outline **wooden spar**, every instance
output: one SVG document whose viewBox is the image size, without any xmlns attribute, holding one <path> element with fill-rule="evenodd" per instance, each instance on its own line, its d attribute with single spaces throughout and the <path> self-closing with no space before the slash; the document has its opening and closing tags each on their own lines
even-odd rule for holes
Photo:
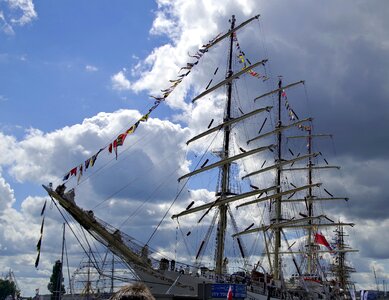
<svg viewBox="0 0 389 300">
<path fill-rule="evenodd" d="M 319 253 L 336 253 L 353 252 L 359 252 L 359 250 L 353 249 L 344 249 L 340 250 L 334 249 L 332 250 L 317 250 L 314 252 Z M 287 254 L 306 254 L 306 252 L 304 251 L 282 251 L 284 252 L 278 252 L 282 255 Z M 275 254 L 272 252 L 270 252 L 270 254 Z"/>
<path fill-rule="evenodd" d="M 238 72 L 234 74 L 230 73 L 233 75 L 227 77 L 226 79 L 212 87 L 195 97 L 192 101 L 192 103 L 208 94 L 213 91 L 227 84 L 231 83 L 232 80 L 238 77 L 259 65 L 264 65 L 267 61 L 267 59 L 265 59 L 261 61 L 249 66 Z"/>
<path fill-rule="evenodd" d="M 274 186 L 272 187 L 260 190 L 256 190 L 237 195 L 224 199 L 219 198 L 212 202 L 187 210 L 184 211 L 178 214 L 173 215 L 172 218 L 173 219 L 186 215 L 200 211 L 211 208 L 215 206 L 219 206 L 246 198 L 271 191 L 276 189 L 278 187 Z"/>
<path fill-rule="evenodd" d="M 311 137 L 332 137 L 332 134 L 312 134 Z M 289 136 L 285 137 L 288 139 L 301 138 L 307 138 L 310 136 L 306 135 L 300 135 L 296 136 Z"/>
<path fill-rule="evenodd" d="M 282 126 L 280 126 L 274 130 L 270 132 L 262 134 L 247 141 L 247 145 L 248 144 L 253 141 L 269 136 L 289 128 L 300 125 L 301 124 L 306 122 L 310 122 L 314 119 L 310 118 L 307 118 L 302 120 L 288 125 Z"/>
<path fill-rule="evenodd" d="M 306 81 L 302 80 L 285 86 L 284 87 L 280 86 L 279 88 L 254 98 L 254 102 L 259 99 L 273 94 L 279 92 L 280 92 L 284 90 L 292 87 L 305 82 Z"/>
<path fill-rule="evenodd" d="M 312 198 L 311 201 L 330 201 L 343 200 L 347 201 L 350 199 L 346 197 L 334 197 L 332 198 Z M 308 198 L 302 198 L 300 199 L 284 199 L 283 202 L 306 202 Z"/>
<path fill-rule="evenodd" d="M 340 166 L 309 166 L 311 167 L 307 166 L 309 167 L 305 167 L 293 168 L 283 169 L 283 171 L 294 171 L 303 170 L 307 170 L 312 169 L 310 170 L 327 169 L 340 169 Z"/>
<path fill-rule="evenodd" d="M 285 165 L 294 163 L 294 162 L 298 161 L 303 160 L 310 157 L 315 157 L 319 154 L 317 153 L 312 153 L 314 154 L 310 154 L 294 158 L 294 159 L 283 161 L 274 165 L 270 166 L 266 168 L 255 171 L 248 174 L 242 177 L 242 179 L 268 171 L 277 168 L 279 168 Z"/>
<path fill-rule="evenodd" d="M 260 15 L 259 14 L 245 21 L 239 25 L 231 29 L 226 33 L 215 40 L 209 45 L 204 49 L 208 49 L 212 47 L 227 37 L 231 36 L 231 34 L 235 32 L 241 28 L 248 24 L 254 20 L 259 18 Z"/>
<path fill-rule="evenodd" d="M 294 229 L 298 228 L 321 227 L 344 226 L 352 226 L 356 225 L 353 223 L 321 223 L 303 224 L 299 225 L 291 224 L 291 221 L 285 221 L 287 222 L 283 222 L 276 224 L 269 225 L 267 226 L 263 226 L 245 231 L 240 232 L 236 234 L 233 234 L 232 237 L 259 232 L 262 231 L 267 231 L 271 229 L 277 228 Z M 301 219 L 297 220 L 292 220 L 295 221 L 304 221 Z M 321 215 L 320 217 L 313 217 L 316 219 L 320 219 Z M 305 220 L 310 219 L 309 216 L 308 218 L 304 218 Z"/>
<path fill-rule="evenodd" d="M 316 184 L 308 185 L 300 187 L 290 190 L 286 191 L 278 192 L 275 194 L 271 195 L 251 201 L 238 205 L 237 208 L 244 206 L 250 205 L 256 203 L 265 201 L 271 199 L 283 196 L 284 195 L 290 194 L 303 190 L 307 189 L 310 187 L 318 187 L 322 184 L 320 183 L 314 183 Z"/>
<path fill-rule="evenodd" d="M 239 154 L 235 156 L 229 157 L 225 159 L 215 163 L 193 171 L 182 176 L 177 180 L 180 181 L 185 178 L 190 177 L 196 174 L 218 167 L 226 165 L 232 162 L 233 161 L 244 158 L 244 157 L 252 155 L 256 153 L 270 149 L 274 147 L 276 145 L 271 145 L 267 146 L 258 148 Z"/>
<path fill-rule="evenodd" d="M 233 118 L 202 133 L 192 138 L 186 142 L 187 145 L 192 142 L 198 139 L 208 135 L 221 129 L 225 127 L 241 121 L 257 114 L 265 111 L 269 112 L 272 108 L 272 106 L 266 106 L 268 107 L 261 108 L 236 118 Z"/>
</svg>

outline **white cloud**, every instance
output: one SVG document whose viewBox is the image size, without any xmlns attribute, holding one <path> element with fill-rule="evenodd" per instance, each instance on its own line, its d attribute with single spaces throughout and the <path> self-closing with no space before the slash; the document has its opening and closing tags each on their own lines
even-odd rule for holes
<svg viewBox="0 0 389 300">
<path fill-rule="evenodd" d="M 100 154 L 94 167 L 85 171 L 79 186 L 74 178 L 67 184 L 68 188 L 75 187 L 77 203 L 83 207 L 94 209 L 96 214 L 117 226 L 128 217 L 128 213 L 138 210 L 138 215 L 132 218 L 130 233 L 135 235 L 138 239 L 144 239 L 145 235 L 135 228 L 144 228 L 148 231 L 158 222 L 168 205 L 165 201 L 173 198 L 177 188 L 176 177 L 188 171 L 183 143 L 188 137 L 188 130 L 170 122 L 156 119 L 151 116 L 147 122 L 142 122 L 135 133 L 127 137 L 124 145 L 118 149 L 119 156 L 117 162 L 113 154 L 109 154 L 107 148 Z M 63 173 L 80 164 L 117 136 L 112 133 L 119 133 L 131 126 L 142 115 L 136 110 L 121 110 L 113 113 L 101 113 L 78 124 L 47 133 L 31 128 L 21 140 L 1 134 L 1 151 L 6 154 L 1 157 L 0 165 L 7 167 L 7 171 L 19 181 L 26 183 L 41 183 L 54 182 L 54 186 L 62 182 Z M 21 210 L 16 210 L 13 206 L 16 201 L 12 187 L 0 176 L 0 266 L 4 269 L 12 268 L 19 280 L 19 274 L 23 277 L 19 282 L 22 286 L 24 295 L 33 295 L 34 288 L 41 287 L 41 293 L 47 292 L 46 287 L 53 263 L 60 253 L 61 217 L 48 201 L 46 209 L 46 216 L 40 267 L 38 272 L 34 270 L 36 251 L 35 246 L 38 240 L 41 220 L 40 214 L 43 204 L 48 197 L 30 196 L 20 201 Z M 80 248 L 72 237 L 67 243 L 68 251 L 72 258 L 73 265 L 78 265 Z M 109 204 L 103 201 L 115 190 L 117 191 L 124 188 L 123 192 L 111 197 Z M 155 204 L 143 206 L 143 202 L 147 200 Z M 102 207 L 94 208 L 98 203 L 102 203 Z"/>
<path fill-rule="evenodd" d="M 98 68 L 96 66 L 90 65 L 86 65 L 85 68 L 86 71 L 89 72 L 94 72 L 98 71 Z"/>
<path fill-rule="evenodd" d="M 37 14 L 35 10 L 34 5 L 32 0 L 6 0 L 2 1 L 2 5 L 6 6 L 7 15 L 4 15 L 4 11 L 1 10 L 1 4 L 0 7 L 0 20 L 2 23 L 0 28 L 5 34 L 12 35 L 15 33 L 13 26 L 23 26 L 27 24 L 32 22 L 33 20 L 37 18 Z"/>
<path fill-rule="evenodd" d="M 32 0 L 8 0 L 7 2 L 12 10 L 20 11 L 20 16 L 11 18 L 11 22 L 22 26 L 28 23 L 29 23 L 36 18 L 37 18 L 37 14 L 34 8 L 34 5 Z"/>
<path fill-rule="evenodd" d="M 4 16 L 3 12 L 1 10 L 0 12 L 0 27 L 1 31 L 8 35 L 13 35 L 15 33 L 11 25 L 9 24 L 8 23 Z"/>
<path fill-rule="evenodd" d="M 4 211 L 9 208 L 11 208 L 13 204 L 15 201 L 14 192 L 12 188 L 10 186 L 0 174 L 0 211 Z"/>
<path fill-rule="evenodd" d="M 243 1 L 239 3 L 235 1 L 222 1 L 209 3 L 209 1 L 158 1 L 158 10 L 151 30 L 151 34 L 166 35 L 172 42 L 154 49 L 144 60 L 139 62 L 133 69 L 133 74 L 141 77 L 130 84 L 126 84 L 126 86 L 136 92 L 146 90 L 156 96 L 161 95 L 160 91 L 169 87 L 169 80 L 176 79 L 180 68 L 194 59 L 188 57 L 187 52 L 194 53 L 207 41 L 226 29 L 225 22 L 230 16 L 229 11 L 236 11 L 247 16 L 251 13 L 255 7 L 255 1 Z M 187 112 L 192 107 L 183 102 L 188 91 L 188 87 L 192 84 L 196 93 L 205 87 L 207 72 L 198 70 L 199 68 L 194 68 L 190 77 L 185 78 L 183 82 L 170 94 L 167 100 L 167 104 L 175 109 L 183 110 Z M 219 48 L 217 55 L 208 53 L 208 59 L 209 67 L 204 63 L 201 68 L 213 68 L 215 65 L 211 58 L 217 57 L 220 61 L 219 55 L 224 52 Z M 243 13 L 241 5 L 244 5 Z"/>
<path fill-rule="evenodd" d="M 119 72 L 115 74 L 111 77 L 111 81 L 113 89 L 120 91 L 130 90 L 131 88 L 131 84 L 129 80 L 126 77 L 123 71 L 119 71 Z"/>
<path fill-rule="evenodd" d="M 15 137 L 6 135 L 1 132 L 0 133 L 0 142 L 1 140 L 0 147 L 0 151 L 5 154 L 1 156 L 0 161 L 0 165 L 8 165 L 13 163 L 15 158 L 14 159 L 14 155 L 13 148 L 14 150 L 17 142 L 17 141 Z"/>
</svg>

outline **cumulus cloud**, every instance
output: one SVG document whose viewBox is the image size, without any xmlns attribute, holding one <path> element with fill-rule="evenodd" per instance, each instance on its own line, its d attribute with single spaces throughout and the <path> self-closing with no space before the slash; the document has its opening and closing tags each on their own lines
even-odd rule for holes
<svg viewBox="0 0 389 300">
<path fill-rule="evenodd" d="M 23 26 L 27 24 L 32 22 L 33 20 L 37 18 L 37 14 L 35 10 L 34 5 L 32 0 L 7 0 L 2 2 L 2 5 L 0 5 L 0 12 L 1 30 L 6 34 L 11 35 L 15 33 L 13 26 Z M 5 11 L 7 12 L 5 15 Z"/>
<path fill-rule="evenodd" d="M 131 88 L 131 84 L 129 80 L 126 77 L 123 71 L 119 71 L 119 72 L 115 74 L 111 77 L 111 81 L 113 89 L 120 91 L 130 90 Z"/>
<path fill-rule="evenodd" d="M 159 10 L 157 11 L 155 20 L 150 33 L 164 35 L 170 39 L 170 43 L 166 44 L 154 49 L 152 53 L 134 67 L 133 72 L 140 77 L 131 83 L 132 89 L 137 92 L 147 89 L 150 93 L 158 95 L 161 89 L 167 88 L 169 83 L 168 80 L 177 78 L 179 69 L 192 59 L 187 56 L 188 52 L 195 53 L 201 46 L 220 32 L 225 31 L 225 23 L 228 13 L 220 7 L 226 7 L 226 10 L 231 11 L 235 10 L 242 14 L 241 7 L 239 3 L 232 1 L 226 1 L 223 5 L 211 4 L 205 1 L 190 2 L 186 1 L 178 1 L 174 2 L 158 1 Z M 204 80 L 204 76 L 210 68 L 215 66 L 213 59 L 221 60 L 220 55 L 223 50 L 219 48 L 218 52 L 208 55 L 207 64 L 202 65 L 201 69 L 206 69 L 192 72 L 191 76 L 183 81 L 174 91 L 167 100 L 167 104 L 176 109 L 187 111 L 192 108 L 183 101 L 187 94 L 189 86 L 201 77 L 202 88 L 199 84 L 192 85 L 196 93 L 207 84 Z M 256 4 L 252 1 L 245 1 L 243 13 L 246 16 L 252 12 Z"/>
<path fill-rule="evenodd" d="M 14 192 L 13 190 L 3 177 L 0 177 L 0 211 L 3 211 L 11 207 L 15 201 Z"/>
<path fill-rule="evenodd" d="M 116 226 L 122 225 L 129 233 L 133 232 L 136 238 L 144 242 L 146 230 L 141 234 L 141 228 L 149 230 L 159 221 L 167 207 L 166 201 L 173 198 L 177 190 L 176 177 L 188 171 L 183 142 L 187 139 L 188 130 L 178 125 L 150 117 L 147 122 L 142 122 L 135 133 L 127 137 L 124 145 L 118 149 L 118 160 L 106 148 L 99 156 L 93 168 L 86 170 L 78 185 L 75 177 L 67 183 L 68 188 L 75 188 L 77 202 L 80 206 L 94 210 L 96 216 L 106 219 Z M 29 183 L 54 183 L 54 187 L 62 181 L 64 171 L 80 164 L 116 137 L 113 133 L 125 130 L 142 116 L 137 110 L 121 110 L 113 113 L 101 113 L 78 124 L 47 133 L 34 129 L 29 129 L 20 141 L 9 136 L 1 135 L 3 149 L 5 154 L 12 148 L 12 156 L 2 156 L 1 166 L 6 166 L 9 173 L 20 182 Z M 33 269 L 36 253 L 35 246 L 38 240 L 41 219 L 40 214 L 43 204 L 47 197 L 31 196 L 21 200 L 21 210 L 16 210 L 13 206 L 15 202 L 15 195 L 10 185 L 0 176 L 0 220 L 1 224 L 0 237 L 0 248 L 2 255 L 0 265 L 7 268 L 11 266 L 15 273 L 22 271 L 25 277 L 28 271 L 33 278 L 37 276 Z M 32 281 L 28 276 L 22 280 L 24 290 L 48 277 L 60 245 L 61 217 L 48 202 L 46 210 L 46 216 L 40 268 L 39 279 Z M 68 243 L 69 254 L 77 265 L 80 259 L 78 243 L 73 237 Z M 128 215 L 135 211 L 139 212 L 128 225 Z M 143 204 L 151 201 L 152 206 Z M 127 220 L 127 224 L 121 224 Z"/>
<path fill-rule="evenodd" d="M 0 267 L 5 270 L 12 269 L 17 278 L 18 282 L 24 293 L 31 291 L 30 294 L 35 290 L 37 282 L 36 277 L 37 277 L 34 265 L 36 253 L 35 246 L 39 238 L 40 222 L 41 221 L 40 214 L 44 199 L 39 197 L 29 197 L 22 203 L 20 211 L 14 207 L 16 202 L 14 192 L 9 183 L 2 177 L 0 177 L 0 250 L 1 256 L 0 263 Z M 48 255 L 41 260 L 46 263 L 48 268 L 53 257 L 52 255 Z M 47 282 L 47 275 L 49 268 L 44 276 Z"/>
</svg>

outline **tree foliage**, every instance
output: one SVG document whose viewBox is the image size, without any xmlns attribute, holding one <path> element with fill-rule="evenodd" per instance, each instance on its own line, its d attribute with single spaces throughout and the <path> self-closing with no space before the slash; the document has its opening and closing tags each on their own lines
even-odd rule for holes
<svg viewBox="0 0 389 300">
<path fill-rule="evenodd" d="M 7 296 L 11 296 L 10 295 L 13 297 L 16 294 L 17 290 L 15 283 L 11 281 L 7 280 L 0 279 L 0 300 L 3 300 L 7 298 Z"/>
<path fill-rule="evenodd" d="M 65 287 L 63 283 L 64 281 L 62 271 L 62 263 L 58 260 L 57 260 L 54 265 L 52 274 L 50 278 L 50 282 L 48 284 L 48 289 L 51 293 L 51 299 L 53 300 L 59 300 L 61 295 L 65 294 Z"/>
</svg>

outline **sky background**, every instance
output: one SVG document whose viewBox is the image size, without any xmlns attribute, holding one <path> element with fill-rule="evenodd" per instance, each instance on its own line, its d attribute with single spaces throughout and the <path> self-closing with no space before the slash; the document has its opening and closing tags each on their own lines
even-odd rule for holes
<svg viewBox="0 0 389 300">
<path fill-rule="evenodd" d="M 226 30 L 230 16 L 235 14 L 239 23 L 255 14 L 261 14 L 260 21 L 238 33 L 239 42 L 252 62 L 268 57 L 267 74 L 272 78 L 264 83 L 247 79 L 248 94 L 239 94 L 241 98 L 256 96 L 254 89 L 273 89 L 277 75 L 283 75 L 286 83 L 306 79 L 305 87 L 291 96 L 302 99 L 293 106 L 303 115 L 312 115 L 315 119 L 315 131 L 335 134 L 328 148 L 327 158 L 343 167 L 337 175 L 324 175 L 333 193 L 350 197 L 351 201 L 328 207 L 329 213 L 358 225 L 349 232 L 349 243 L 360 252 L 349 257 L 357 272 L 353 276 L 358 288 L 374 288 L 373 266 L 380 281 L 388 279 L 389 210 L 384 189 L 389 179 L 388 170 L 389 72 L 388 3 L 384 1 L 337 1 L 315 2 L 305 0 L 243 1 L 62 1 L 0 0 L 0 269 L 3 274 L 12 269 L 25 296 L 34 295 L 36 287 L 45 294 L 54 261 L 60 257 L 62 217 L 51 204 L 47 210 L 40 266 L 37 271 L 34 266 L 41 219 L 40 212 L 46 197 L 41 185 L 50 182 L 58 184 L 66 173 L 105 146 L 148 111 L 154 101 L 148 95 L 157 95 L 175 79 L 179 69 L 191 60 L 188 56 L 217 34 Z M 166 211 L 180 186 L 175 179 L 193 168 L 186 156 L 185 140 L 202 130 L 222 111 L 221 92 L 193 106 L 189 100 L 205 88 L 215 67 L 225 65 L 225 52 L 220 45 L 203 57 L 201 63 L 152 114 L 126 142 L 116 162 L 106 151 L 100 155 L 95 169 L 85 174 L 75 191 L 81 206 L 93 210 L 102 218 L 119 226 L 124 220 L 130 219 L 121 229 L 144 242 Z M 207 186 L 210 178 L 195 180 L 190 191 L 183 195 L 176 212 L 195 199 L 199 204 L 212 197 L 213 186 Z M 152 243 L 153 247 L 172 255 L 174 242 L 168 243 L 166 238 L 175 228 L 173 223 L 166 223 Z M 80 261 L 81 250 L 69 235 L 68 246 L 72 268 L 76 268 Z M 190 148 L 199 154 L 203 149 L 201 145 Z M 130 186 L 114 195 L 122 186 Z M 145 205 L 138 209 L 145 201 L 153 205 Z M 191 159 L 196 162 L 193 152 Z"/>
</svg>

